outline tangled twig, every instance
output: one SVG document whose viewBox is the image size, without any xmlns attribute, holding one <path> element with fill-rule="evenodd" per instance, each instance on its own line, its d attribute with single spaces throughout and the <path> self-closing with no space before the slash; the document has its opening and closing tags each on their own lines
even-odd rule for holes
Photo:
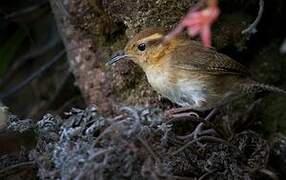
<svg viewBox="0 0 286 180">
<path fill-rule="evenodd" d="M 242 31 L 242 34 L 247 34 L 245 33 L 252 34 L 253 34 L 257 32 L 257 29 L 256 28 L 262 17 L 264 9 L 264 0 L 260 0 L 259 3 L 259 10 L 258 15 L 253 23 L 248 26 L 247 28 Z"/>
<path fill-rule="evenodd" d="M 228 145 L 232 147 L 235 147 L 236 150 L 238 148 L 234 146 L 228 142 L 222 139 L 216 137 L 210 136 L 201 136 L 203 137 L 198 137 L 198 138 L 191 141 L 184 145 L 180 148 L 174 152 L 170 154 L 174 156 L 175 155 L 187 148 L 189 146 L 199 141 L 205 141 L 212 142 L 223 143 Z"/>
<path fill-rule="evenodd" d="M 49 68 L 54 64 L 60 60 L 63 55 L 64 55 L 66 51 L 64 50 L 62 50 L 51 60 L 45 64 L 39 69 L 21 82 L 14 87 L 13 87 L 6 92 L 2 93 L 0 93 L 0 100 L 4 99 L 10 96 L 18 91 L 24 87 L 28 84 L 33 80 L 38 77 L 45 71 Z"/>
<path fill-rule="evenodd" d="M 266 175 L 272 179 L 273 180 L 279 180 L 279 179 L 276 174 L 269 170 L 264 168 L 265 169 L 261 169 L 258 171 Z"/>
<path fill-rule="evenodd" d="M 34 165 L 36 163 L 33 161 L 29 161 L 27 162 L 23 162 L 9 166 L 0 170 L 0 177 L 4 175 L 6 173 L 7 175 L 7 172 L 11 171 L 17 168 L 29 167 Z"/>
<path fill-rule="evenodd" d="M 140 137 L 138 137 L 138 139 L 146 149 L 151 155 L 153 159 L 159 162 L 159 158 L 158 157 L 151 148 L 147 142 Z"/>
</svg>

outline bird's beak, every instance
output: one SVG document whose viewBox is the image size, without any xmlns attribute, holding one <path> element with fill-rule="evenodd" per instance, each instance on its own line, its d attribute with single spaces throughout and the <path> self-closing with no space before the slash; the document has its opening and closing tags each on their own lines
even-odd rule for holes
<svg viewBox="0 0 286 180">
<path fill-rule="evenodd" d="M 127 53 L 126 55 L 124 51 L 120 50 L 121 51 L 117 51 L 106 64 L 107 65 L 111 65 L 115 63 L 120 60 L 124 59 L 124 58 L 128 57 Z"/>
</svg>

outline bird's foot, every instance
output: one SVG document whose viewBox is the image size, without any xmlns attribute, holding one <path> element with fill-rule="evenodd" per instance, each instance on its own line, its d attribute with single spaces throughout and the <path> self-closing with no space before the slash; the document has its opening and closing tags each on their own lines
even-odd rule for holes
<svg viewBox="0 0 286 180">
<path fill-rule="evenodd" d="M 203 126 L 204 124 L 203 123 L 199 123 L 196 127 L 194 131 L 191 133 L 187 135 L 183 136 L 178 136 L 176 137 L 182 140 L 186 140 L 189 141 L 193 140 L 197 140 L 199 136 L 202 132 Z M 202 148 L 206 146 L 198 141 L 195 142 Z"/>
<path fill-rule="evenodd" d="M 207 116 L 207 117 L 203 119 L 204 121 L 199 123 L 194 130 L 190 134 L 182 136 L 176 136 L 180 139 L 185 141 L 189 141 L 196 140 L 200 137 L 203 136 L 217 136 L 217 133 L 215 129 L 209 129 L 203 130 L 205 124 L 211 120 L 215 115 L 217 113 L 217 109 L 213 109 Z M 188 116 L 190 117 L 190 114 L 186 113 L 182 113 L 175 115 L 174 119 L 175 118 L 180 118 Z M 206 146 L 198 141 L 197 142 L 197 144 L 201 147 L 202 147 Z M 200 119 L 200 118 L 196 113 L 196 118 Z"/>
<path fill-rule="evenodd" d="M 165 112 L 165 116 L 167 120 L 180 119 L 186 117 L 191 117 L 189 116 L 195 117 L 199 117 L 197 118 L 201 117 L 197 114 L 199 113 L 194 112 L 194 110 L 188 107 L 182 107 L 180 108 L 176 108 L 168 110 Z"/>
<path fill-rule="evenodd" d="M 217 132 L 213 129 L 208 129 L 204 130 L 200 127 L 196 127 L 196 129 L 191 133 L 186 135 L 180 136 L 176 136 L 178 139 L 183 140 L 192 140 L 196 139 L 200 136 L 207 136 L 205 135 L 212 136 L 217 136 Z"/>
</svg>

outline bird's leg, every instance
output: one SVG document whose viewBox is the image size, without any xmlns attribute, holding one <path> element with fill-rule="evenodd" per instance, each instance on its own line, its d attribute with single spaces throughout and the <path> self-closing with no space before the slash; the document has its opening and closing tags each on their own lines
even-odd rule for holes
<svg viewBox="0 0 286 180">
<path fill-rule="evenodd" d="M 194 111 L 194 110 L 189 107 L 181 107 L 179 108 L 174 108 L 166 111 L 165 114 L 166 118 L 169 119 L 179 118 L 186 117 L 186 115 L 188 116 L 192 116 L 199 117 L 199 115 L 195 112 Z"/>
<path fill-rule="evenodd" d="M 197 139 L 198 137 L 202 132 L 202 131 L 204 124 L 202 121 L 196 128 L 193 132 L 194 134 L 194 139 Z M 212 109 L 210 113 L 209 113 L 205 119 L 207 121 L 208 121 L 213 118 L 215 114 L 216 114 L 218 110 L 215 108 L 213 109 Z"/>
<path fill-rule="evenodd" d="M 197 139 L 199 135 L 209 133 L 215 133 L 216 131 L 212 129 L 210 129 L 211 131 L 206 130 L 204 131 L 203 132 L 203 127 L 205 124 L 206 123 L 202 122 L 198 124 L 193 132 L 187 135 L 183 136 L 178 136 L 178 138 L 186 140 L 184 139 Z M 213 118 L 215 114 L 216 114 L 218 110 L 217 109 L 213 109 L 207 116 L 205 119 L 205 121 L 208 121 Z"/>
<path fill-rule="evenodd" d="M 188 111 L 193 110 L 192 108 L 188 107 L 178 107 L 180 108 L 175 108 L 167 110 L 168 113 L 175 114 Z"/>
<path fill-rule="evenodd" d="M 178 136 L 176 137 L 182 140 L 188 140 L 195 141 L 200 138 L 199 137 L 199 136 L 212 135 L 217 135 L 217 133 L 215 129 L 211 129 L 203 130 L 204 125 L 210 120 L 212 119 L 217 112 L 219 110 L 215 108 L 212 110 L 211 111 L 206 117 L 207 118 L 202 119 L 197 113 L 193 112 L 191 108 L 185 107 L 180 108 L 172 109 L 167 112 L 166 111 L 166 116 L 170 123 L 171 122 L 180 120 L 184 120 L 188 119 L 188 118 L 197 122 L 200 121 L 200 122 L 196 127 L 194 131 L 187 135 L 182 136 Z M 204 147 L 204 144 L 199 143 L 201 142 L 196 142 L 200 147 Z"/>
<path fill-rule="evenodd" d="M 213 129 L 205 129 L 207 130 L 202 130 L 200 133 L 201 136 L 210 135 L 217 135 L 217 132 Z M 190 134 L 183 136 L 175 136 L 178 138 L 182 140 L 189 139 L 193 139 L 194 133 L 190 133 Z"/>
</svg>

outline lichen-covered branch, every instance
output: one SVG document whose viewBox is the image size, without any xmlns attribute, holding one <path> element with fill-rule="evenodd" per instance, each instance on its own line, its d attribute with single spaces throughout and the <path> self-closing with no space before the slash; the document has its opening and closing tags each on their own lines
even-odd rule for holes
<svg viewBox="0 0 286 180">
<path fill-rule="evenodd" d="M 51 114 L 46 114 L 37 124 L 30 120 L 21 120 L 10 114 L 7 123 L 9 132 L 14 132 L 14 136 L 19 139 L 28 138 L 31 142 L 31 138 L 22 135 L 32 130 L 37 143 L 30 148 L 20 150 L 20 157 L 8 153 L 0 156 L 0 178 L 10 177 L 15 171 L 24 172 L 30 168 L 36 168 L 38 178 L 43 179 L 132 179 L 183 179 L 202 178 L 211 176 L 215 179 L 229 178 L 240 179 L 267 176 L 277 176 L 273 168 L 279 172 L 283 172 L 285 161 L 284 155 L 278 152 L 284 151 L 285 143 L 285 137 L 281 135 L 274 138 L 270 144 L 258 134 L 252 131 L 233 132 L 232 138 L 210 136 L 201 134 L 197 140 L 189 141 L 183 141 L 179 137 L 183 131 L 191 131 L 189 127 L 187 119 L 171 123 L 166 121 L 162 111 L 158 109 L 126 107 L 122 107 L 120 115 L 110 118 L 105 118 L 99 114 L 96 107 L 90 106 L 84 110 L 73 109 L 62 118 Z M 9 143 L 1 140 L 2 134 L 0 134 L 1 145 Z M 279 159 L 280 164 L 270 163 Z M 205 146 L 200 146 L 196 141 L 202 142 Z M 185 124 L 179 127 L 177 123 Z M 194 126 L 197 122 L 190 123 Z"/>
</svg>

